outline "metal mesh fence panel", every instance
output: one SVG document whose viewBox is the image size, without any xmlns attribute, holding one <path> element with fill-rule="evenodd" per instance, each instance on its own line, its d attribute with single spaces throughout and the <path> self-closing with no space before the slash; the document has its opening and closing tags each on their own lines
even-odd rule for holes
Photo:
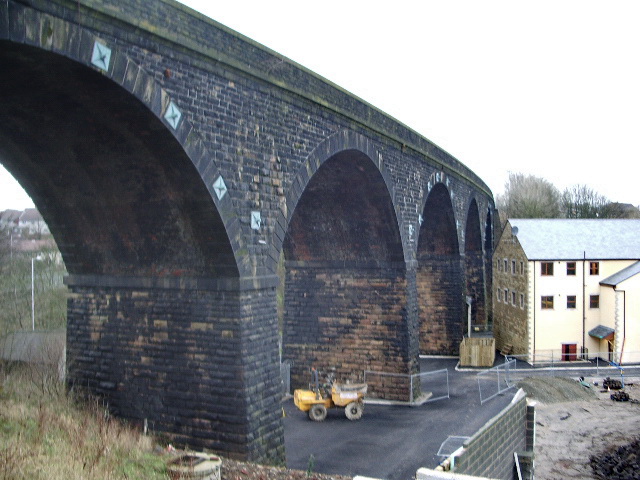
<svg viewBox="0 0 640 480">
<path fill-rule="evenodd" d="M 477 378 L 481 404 L 482 404 L 502 393 L 514 386 L 511 377 L 511 369 L 515 367 L 515 360 L 508 360 L 503 364 L 478 373 Z"/>
</svg>

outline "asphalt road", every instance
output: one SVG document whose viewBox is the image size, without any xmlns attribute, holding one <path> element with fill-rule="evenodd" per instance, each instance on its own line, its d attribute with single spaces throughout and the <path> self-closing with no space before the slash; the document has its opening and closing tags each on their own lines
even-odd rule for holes
<svg viewBox="0 0 640 480">
<path fill-rule="evenodd" d="M 409 480 L 415 478 L 416 471 L 422 467 L 434 468 L 443 460 L 436 455 L 442 443 L 450 436 L 471 436 L 493 417 L 508 405 L 516 391 L 512 388 L 481 405 L 476 372 L 455 372 L 457 359 L 421 359 L 421 371 L 426 372 L 448 368 L 449 374 L 450 398 L 431 402 L 418 407 L 402 406 L 366 405 L 363 417 L 358 421 L 348 421 L 341 409 L 330 409 L 325 422 L 313 422 L 288 399 L 284 404 L 285 443 L 287 462 L 287 467 L 306 471 L 310 468 L 313 472 L 354 476 L 359 475 L 388 480 Z"/>
</svg>

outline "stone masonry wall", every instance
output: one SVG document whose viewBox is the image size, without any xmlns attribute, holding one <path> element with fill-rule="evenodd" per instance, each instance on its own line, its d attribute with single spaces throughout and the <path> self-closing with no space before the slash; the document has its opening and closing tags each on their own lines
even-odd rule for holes
<svg viewBox="0 0 640 480">
<path fill-rule="evenodd" d="M 496 340 L 496 349 L 501 350 L 510 344 L 513 354 L 521 355 L 529 353 L 528 310 L 529 301 L 528 294 L 528 277 L 527 272 L 528 262 L 516 238 L 511 235 L 510 226 L 507 224 L 494 253 L 493 270 L 493 306 L 494 310 L 493 329 Z M 521 305 L 521 295 L 524 295 L 524 305 Z M 515 302 L 512 300 L 515 293 Z"/>
<path fill-rule="evenodd" d="M 351 267 L 338 269 L 334 266 L 307 265 L 304 261 L 286 264 L 287 278 L 284 323 L 284 358 L 292 360 L 291 380 L 294 388 L 307 386 L 310 380 L 310 368 L 315 367 L 322 373 L 334 368 L 337 380 L 359 382 L 363 380 L 365 370 L 400 373 L 414 373 L 414 362 L 409 362 L 406 302 L 406 283 L 403 268 L 365 268 Z M 393 392 L 388 385 L 385 392 L 376 392 L 387 398 L 407 398 L 407 392 Z M 375 390 L 376 386 L 371 384 L 370 389 Z"/>
<path fill-rule="evenodd" d="M 211 449 L 238 458 L 262 458 L 284 454 L 280 441 L 283 430 L 276 403 L 282 387 L 273 379 L 279 379 L 278 373 L 264 367 L 277 365 L 276 359 L 270 358 L 268 353 L 277 351 L 271 343 L 276 343 L 275 315 L 264 315 L 270 309 L 271 295 L 258 294 L 259 302 L 242 297 L 243 305 L 255 311 L 241 314 L 239 293 L 173 289 L 120 288 L 92 288 L 73 286 L 68 303 L 67 349 L 68 353 L 68 380 L 73 386 L 86 388 L 104 398 L 114 412 L 139 424 L 146 420 L 153 431 L 166 433 L 178 444 Z M 242 316 L 251 318 L 251 323 L 240 327 Z M 252 420 L 259 411 L 259 421 Z"/>
<path fill-rule="evenodd" d="M 472 325 L 486 325 L 487 320 L 485 286 L 484 277 L 484 260 L 482 252 L 466 252 L 465 259 L 466 295 L 473 297 L 472 308 Z"/>
<path fill-rule="evenodd" d="M 464 322 L 462 304 L 463 299 L 462 286 L 462 271 L 460 258 L 456 256 L 440 256 L 434 255 L 429 258 L 424 258 L 417 271 L 417 286 L 419 305 L 420 331 L 420 354 L 457 354 L 459 350 L 459 345 L 462 339 Z"/>
</svg>

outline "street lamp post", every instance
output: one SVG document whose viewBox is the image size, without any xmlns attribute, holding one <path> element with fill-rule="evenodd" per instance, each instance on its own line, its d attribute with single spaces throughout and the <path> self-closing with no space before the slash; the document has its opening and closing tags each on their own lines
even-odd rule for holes
<svg viewBox="0 0 640 480">
<path fill-rule="evenodd" d="M 31 294 L 32 326 L 32 330 L 35 331 L 35 300 L 34 277 L 34 264 L 36 260 L 41 260 L 41 256 L 37 255 L 36 257 L 32 257 L 31 262 Z"/>
</svg>

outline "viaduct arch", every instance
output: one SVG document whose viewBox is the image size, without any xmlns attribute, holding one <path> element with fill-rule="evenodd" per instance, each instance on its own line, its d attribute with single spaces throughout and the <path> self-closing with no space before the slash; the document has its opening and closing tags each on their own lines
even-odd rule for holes
<svg viewBox="0 0 640 480">
<path fill-rule="evenodd" d="M 279 330 L 283 335 L 283 355 L 294 362 L 294 381 L 301 383 L 310 364 L 335 367 L 340 377 L 357 378 L 366 369 L 400 373 L 417 372 L 419 353 L 455 353 L 466 324 L 465 297 L 470 297 L 475 323 L 485 323 L 490 313 L 490 273 L 495 215 L 492 193 L 474 173 L 441 149 L 374 108 L 292 62 L 171 0 L 121 2 L 114 0 L 8 0 L 0 5 L 0 65 L 6 73 L 0 93 L 0 160 L 30 194 L 56 238 L 69 272 L 67 347 L 68 380 L 104 397 L 118 414 L 133 421 L 146 421 L 180 443 L 215 450 L 234 457 L 266 462 L 284 459 L 283 428 L 278 406 L 281 394 L 278 363 Z M 278 262 L 283 253 L 285 264 L 284 315 L 280 326 L 277 312 Z M 393 386 L 379 390 L 391 399 L 403 393 Z"/>
</svg>

